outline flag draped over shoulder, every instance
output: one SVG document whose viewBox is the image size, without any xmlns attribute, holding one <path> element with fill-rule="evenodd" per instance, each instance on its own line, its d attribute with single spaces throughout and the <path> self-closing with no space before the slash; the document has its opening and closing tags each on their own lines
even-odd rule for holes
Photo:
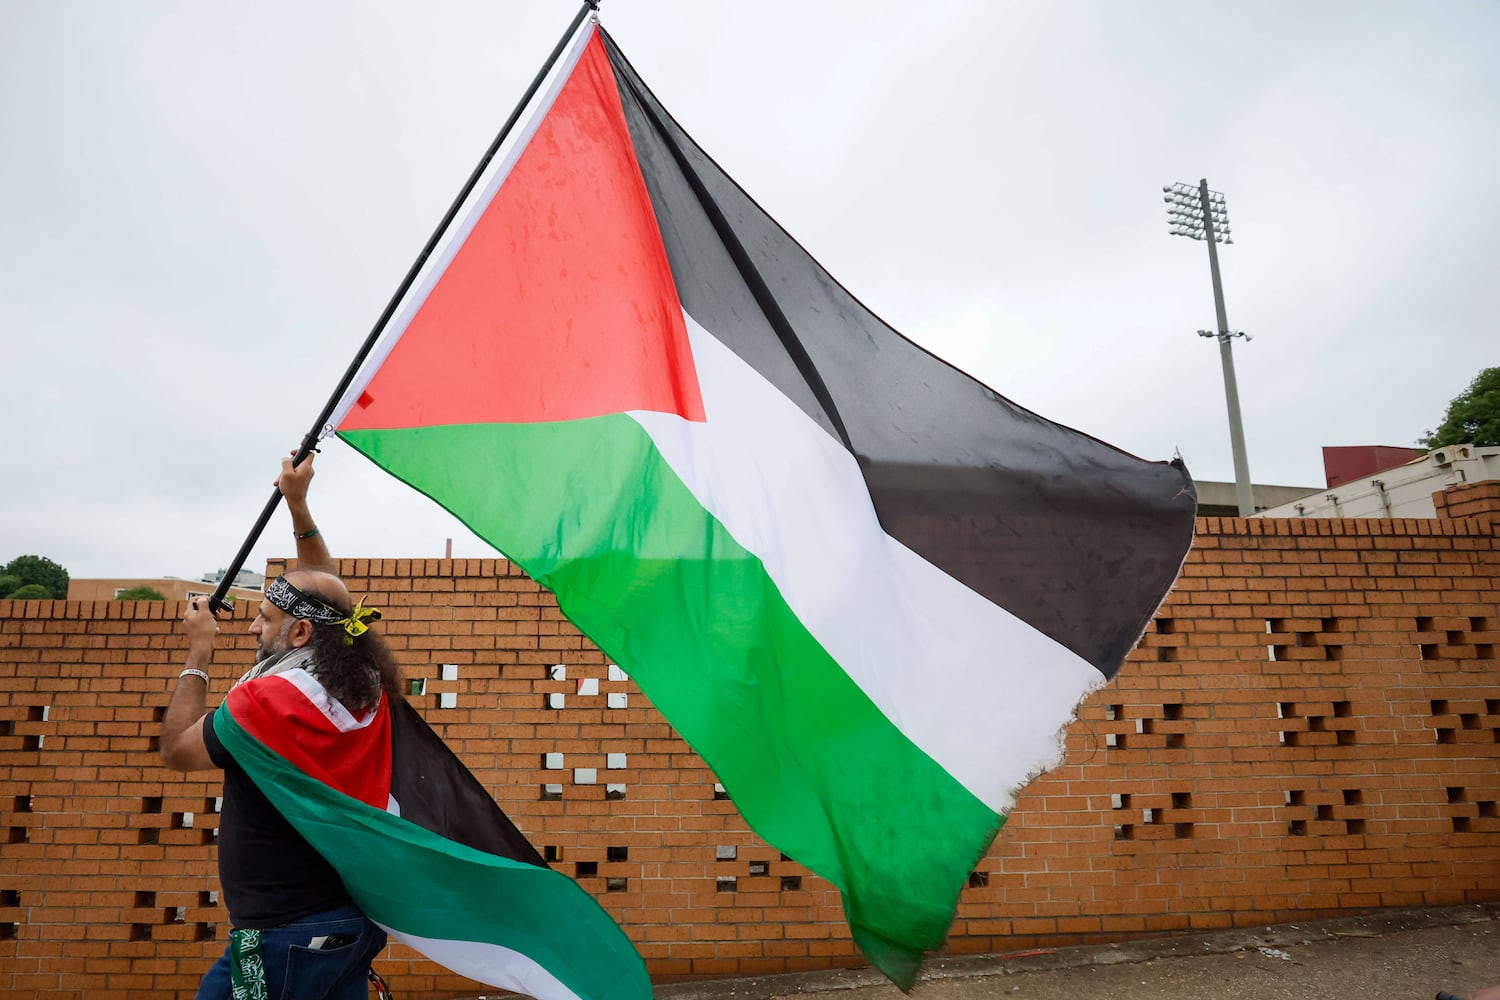
<svg viewBox="0 0 1500 1000">
<path fill-rule="evenodd" d="M 334 866 L 358 906 L 387 933 L 457 973 L 486 984 L 546 1000 L 644 1000 L 653 994 L 643 963 L 629 940 L 596 900 L 566 876 L 551 870 L 463 765 L 404 700 L 392 708 L 386 700 L 364 720 L 353 717 L 306 671 L 295 669 L 239 685 L 222 701 L 214 720 L 216 736 L 282 815 Z"/>
<path fill-rule="evenodd" d="M 687 137 L 599 28 L 585 27 L 511 150 L 338 410 L 330 428 L 374 462 L 440 503 L 555 593 L 568 618 L 623 667 L 718 775 L 743 816 L 764 839 L 839 887 L 857 945 L 898 984 L 910 986 L 923 953 L 942 944 L 967 877 L 998 831 L 1018 787 L 1056 760 L 1060 735 L 1084 693 L 1113 675 L 1170 587 L 1190 545 L 1196 496 L 1181 464 L 1148 463 L 1021 408 L 905 339 L 854 299 Z"/>
</svg>

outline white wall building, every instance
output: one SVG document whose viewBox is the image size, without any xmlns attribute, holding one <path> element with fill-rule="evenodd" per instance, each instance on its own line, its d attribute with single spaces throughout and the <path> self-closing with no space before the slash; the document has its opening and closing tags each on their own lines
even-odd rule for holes
<svg viewBox="0 0 1500 1000">
<path fill-rule="evenodd" d="M 1431 518 L 1437 516 L 1431 494 L 1461 483 L 1500 479 L 1500 447 L 1477 447 L 1467 443 L 1439 448 L 1409 462 L 1257 513 L 1258 517 L 1379 518 Z"/>
</svg>

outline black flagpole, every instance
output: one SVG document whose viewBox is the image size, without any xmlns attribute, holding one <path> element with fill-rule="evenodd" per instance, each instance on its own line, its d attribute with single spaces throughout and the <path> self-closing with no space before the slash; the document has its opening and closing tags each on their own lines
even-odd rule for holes
<svg viewBox="0 0 1500 1000">
<path fill-rule="evenodd" d="M 422 268 L 530 102 L 585 18 L 598 9 L 598 0 L 584 0 L 583 4 L 501 129 L 484 154 L 393 295 L 296 452 L 292 462 L 299 465 L 315 448 L 323 428 L 351 384 Z M 231 564 L 224 573 L 210 599 L 210 608 L 215 613 L 232 607 L 224 598 L 280 502 L 282 495 L 277 489 L 269 499 Z"/>
</svg>

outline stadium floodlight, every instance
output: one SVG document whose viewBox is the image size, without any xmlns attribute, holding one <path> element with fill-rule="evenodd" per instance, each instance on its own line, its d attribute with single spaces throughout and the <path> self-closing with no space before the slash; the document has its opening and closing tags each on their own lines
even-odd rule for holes
<svg viewBox="0 0 1500 1000">
<path fill-rule="evenodd" d="M 1216 338 L 1219 342 L 1235 472 L 1237 506 L 1241 516 L 1249 516 L 1255 512 L 1232 354 L 1231 342 L 1236 337 L 1243 337 L 1248 343 L 1250 336 L 1229 329 L 1217 256 L 1217 243 L 1232 244 L 1225 197 L 1222 193 L 1209 189 L 1205 178 L 1195 185 L 1179 182 L 1163 187 L 1164 201 L 1168 206 L 1169 234 L 1206 242 L 1208 251 L 1217 322 L 1217 331 L 1198 331 L 1199 336 Z"/>
</svg>

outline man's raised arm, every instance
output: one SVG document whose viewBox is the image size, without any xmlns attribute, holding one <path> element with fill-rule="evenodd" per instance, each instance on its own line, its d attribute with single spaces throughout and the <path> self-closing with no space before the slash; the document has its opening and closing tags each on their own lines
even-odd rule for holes
<svg viewBox="0 0 1500 1000">
<path fill-rule="evenodd" d="M 309 486 L 314 475 L 313 454 L 309 453 L 300 465 L 293 466 L 291 457 L 282 458 L 282 470 L 275 484 L 282 494 L 291 517 L 299 568 L 335 572 L 335 568 L 324 537 L 313 519 L 307 501 Z"/>
</svg>

